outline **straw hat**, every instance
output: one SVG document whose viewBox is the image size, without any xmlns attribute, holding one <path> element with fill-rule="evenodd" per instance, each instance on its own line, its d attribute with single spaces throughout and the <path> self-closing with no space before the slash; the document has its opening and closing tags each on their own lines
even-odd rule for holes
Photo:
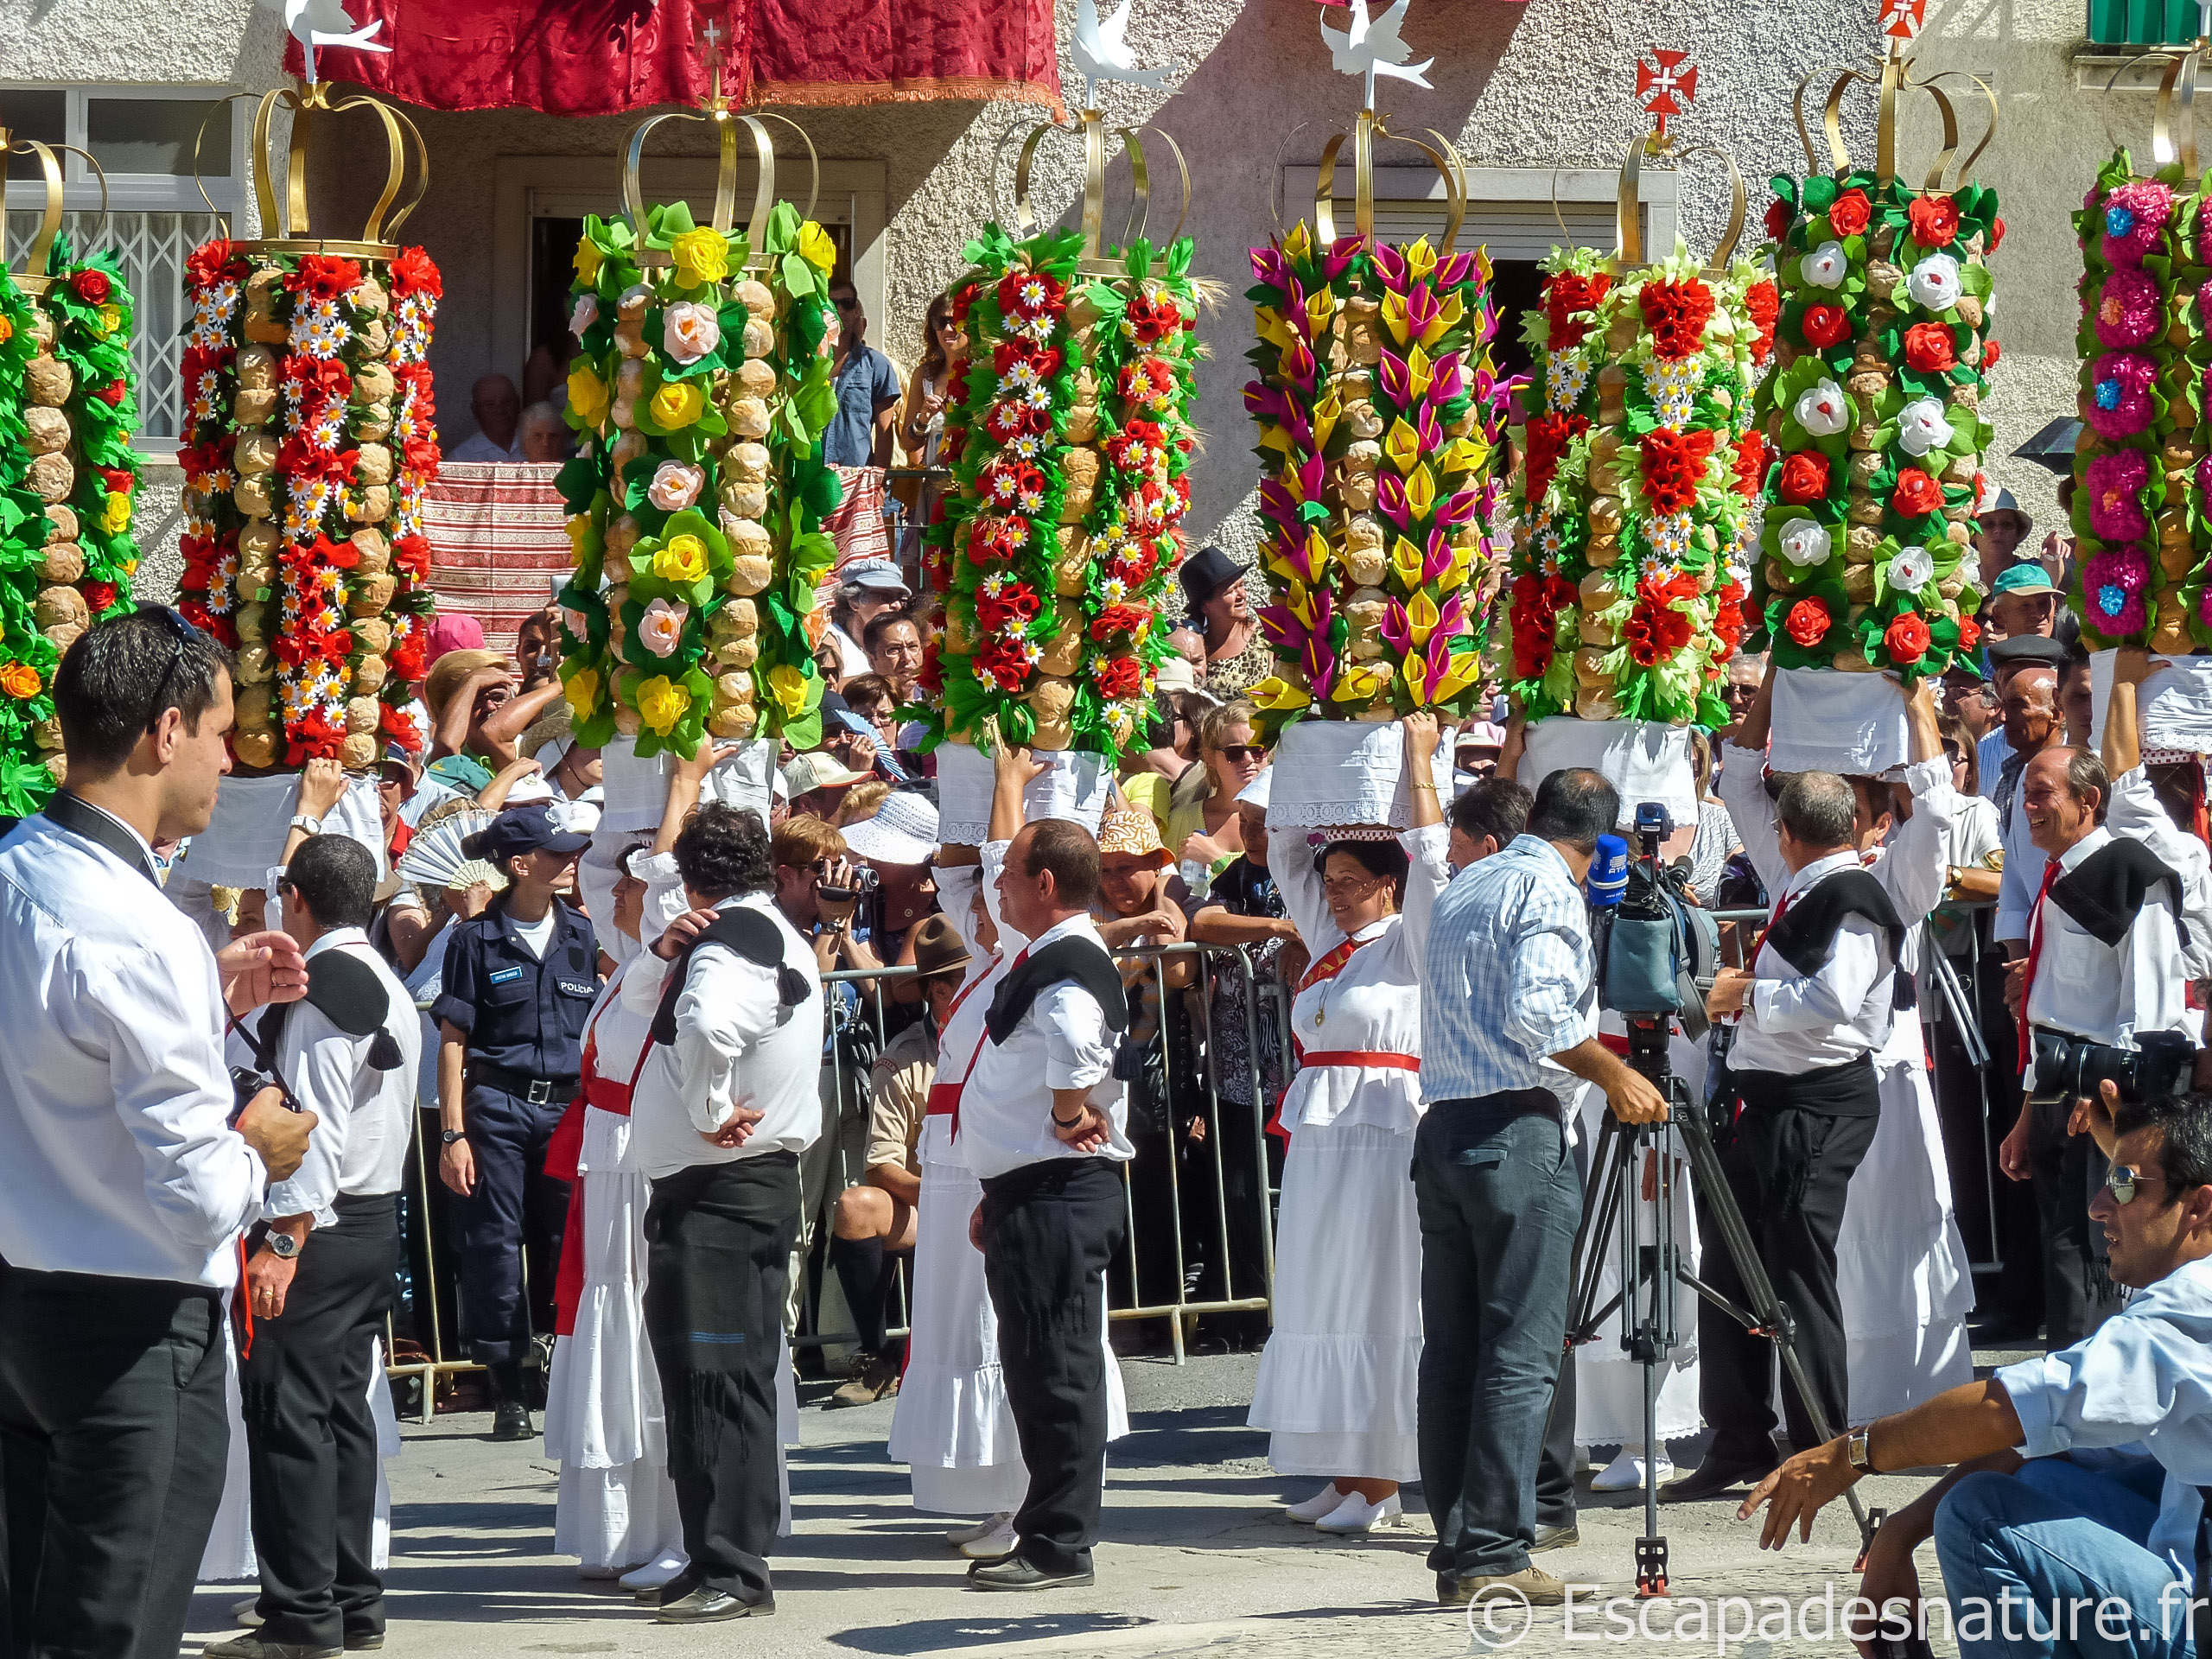
<svg viewBox="0 0 2212 1659">
<path fill-rule="evenodd" d="M 1147 810 L 1125 808 L 1106 813 L 1102 819 L 1098 839 L 1101 855 L 1131 855 L 1150 859 L 1156 868 L 1164 868 L 1175 861 L 1161 840 L 1157 820 Z"/>
</svg>

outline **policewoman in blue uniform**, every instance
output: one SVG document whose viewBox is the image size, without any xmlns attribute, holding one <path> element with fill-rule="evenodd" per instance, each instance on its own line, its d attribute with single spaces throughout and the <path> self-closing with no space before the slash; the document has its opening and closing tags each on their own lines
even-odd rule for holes
<svg viewBox="0 0 2212 1659">
<path fill-rule="evenodd" d="M 461 1327 L 473 1358 L 490 1371 L 495 1412 L 493 1439 L 525 1440 L 532 1432 L 521 1378 L 532 1328 L 523 1286 L 524 1250 L 529 1249 L 535 1298 L 550 1308 L 568 1205 L 568 1183 L 544 1173 L 547 1143 L 579 1085 L 582 1036 L 598 989 L 595 937 L 588 918 L 558 897 L 590 837 L 559 830 L 543 803 L 509 809 L 463 846 L 506 874 L 511 885 L 480 916 L 455 928 L 446 949 L 441 995 L 430 1012 L 440 1023 L 441 1178 L 454 1194 L 454 1245 L 459 1255 Z"/>
</svg>

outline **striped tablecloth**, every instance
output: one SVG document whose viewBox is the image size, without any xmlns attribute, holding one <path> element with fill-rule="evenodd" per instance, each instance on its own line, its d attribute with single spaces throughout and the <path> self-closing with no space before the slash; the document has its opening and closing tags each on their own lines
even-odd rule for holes
<svg viewBox="0 0 2212 1659">
<path fill-rule="evenodd" d="M 519 462 L 447 463 L 424 493 L 423 519 L 432 553 L 431 582 L 441 613 L 472 614 L 480 620 L 489 648 L 511 652 L 520 620 L 549 604 L 554 587 L 572 568 L 563 502 L 555 484 L 558 465 Z"/>
</svg>

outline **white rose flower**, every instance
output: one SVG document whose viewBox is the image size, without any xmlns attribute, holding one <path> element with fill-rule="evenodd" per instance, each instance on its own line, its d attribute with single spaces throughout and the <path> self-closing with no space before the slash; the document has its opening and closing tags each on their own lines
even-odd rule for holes
<svg viewBox="0 0 2212 1659">
<path fill-rule="evenodd" d="M 1795 420 L 1808 433 L 1815 436 L 1832 435 L 1843 431 L 1849 425 L 1852 416 L 1851 405 L 1842 389 L 1833 380 L 1824 378 L 1798 397 L 1792 411 Z"/>
<path fill-rule="evenodd" d="M 1932 397 L 1923 397 L 1906 404 L 1899 413 L 1899 446 L 1916 459 L 1948 444 L 1953 436 L 1953 428 L 1945 417 L 1942 403 Z"/>
<path fill-rule="evenodd" d="M 1848 272 L 1849 260 L 1839 240 L 1828 240 L 1800 260 L 1800 278 L 1808 285 L 1830 289 L 1839 289 Z"/>
<path fill-rule="evenodd" d="M 1907 279 L 1908 293 L 1914 302 L 1931 311 L 1947 311 L 1955 307 L 1961 295 L 1960 268 L 1957 260 L 1947 254 L 1932 253 L 1916 264 Z"/>
<path fill-rule="evenodd" d="M 1903 550 L 1887 564 L 1886 581 L 1891 588 L 1916 594 L 1933 576 L 1932 557 L 1924 546 L 1914 545 Z"/>
<path fill-rule="evenodd" d="M 672 460 L 661 462 L 648 486 L 648 499 L 652 505 L 664 512 L 675 512 L 695 505 L 700 495 L 706 477 L 702 467 Z"/>
<path fill-rule="evenodd" d="M 1790 563 L 1801 569 L 1812 569 L 1826 563 L 1830 556 L 1832 543 L 1830 531 L 1818 522 L 1807 517 L 1790 519 L 1783 527 L 1779 538 L 1779 550 Z"/>
<path fill-rule="evenodd" d="M 637 633 L 641 645 L 658 658 L 668 658 L 679 645 L 690 607 L 658 597 L 646 607 L 639 621 Z"/>
<path fill-rule="evenodd" d="M 715 308 L 690 301 L 669 305 L 663 312 L 664 345 L 670 356 L 681 365 L 689 365 L 713 352 L 720 343 L 719 320 Z"/>
<path fill-rule="evenodd" d="M 569 325 L 570 332 L 580 339 L 598 321 L 599 312 L 598 302 L 594 294 L 586 293 L 578 296 L 574 308 Z"/>
</svg>

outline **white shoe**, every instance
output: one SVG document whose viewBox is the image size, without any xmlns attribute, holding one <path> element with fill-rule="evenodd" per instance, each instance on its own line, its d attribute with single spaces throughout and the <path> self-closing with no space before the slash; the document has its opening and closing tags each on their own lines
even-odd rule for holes
<svg viewBox="0 0 2212 1659">
<path fill-rule="evenodd" d="M 1371 1504 L 1354 1492 L 1346 1494 L 1340 1506 L 1315 1523 L 1319 1531 L 1337 1535 L 1362 1535 L 1376 1526 L 1396 1525 L 1402 1511 L 1400 1498 L 1395 1491 L 1376 1503 Z"/>
<path fill-rule="evenodd" d="M 1005 1517 L 993 1530 L 959 1546 L 959 1553 L 970 1560 L 987 1562 L 1002 1560 L 1013 1554 L 1020 1541 L 1009 1517 Z"/>
<path fill-rule="evenodd" d="M 1675 1466 L 1665 1454 L 1648 1462 L 1645 1457 L 1624 1448 L 1607 1467 L 1592 1477 L 1590 1483 L 1592 1491 L 1606 1492 L 1643 1490 L 1648 1478 L 1662 1484 L 1672 1477 Z"/>
<path fill-rule="evenodd" d="M 688 1556 L 678 1551 L 664 1551 L 652 1560 L 621 1576 L 619 1581 L 623 1589 L 639 1591 L 659 1588 L 674 1580 L 688 1567 Z"/>
<path fill-rule="evenodd" d="M 993 1514 L 976 1522 L 951 1529 L 945 1534 L 945 1541 L 949 1546 L 957 1548 L 993 1534 L 1011 1520 L 1011 1511 L 1001 1511 Z"/>
<path fill-rule="evenodd" d="M 1340 1492 L 1332 1480 L 1307 1499 L 1286 1508 L 1285 1514 L 1289 1520 L 1304 1524 L 1316 1523 L 1341 1506 L 1346 1494 Z"/>
</svg>

